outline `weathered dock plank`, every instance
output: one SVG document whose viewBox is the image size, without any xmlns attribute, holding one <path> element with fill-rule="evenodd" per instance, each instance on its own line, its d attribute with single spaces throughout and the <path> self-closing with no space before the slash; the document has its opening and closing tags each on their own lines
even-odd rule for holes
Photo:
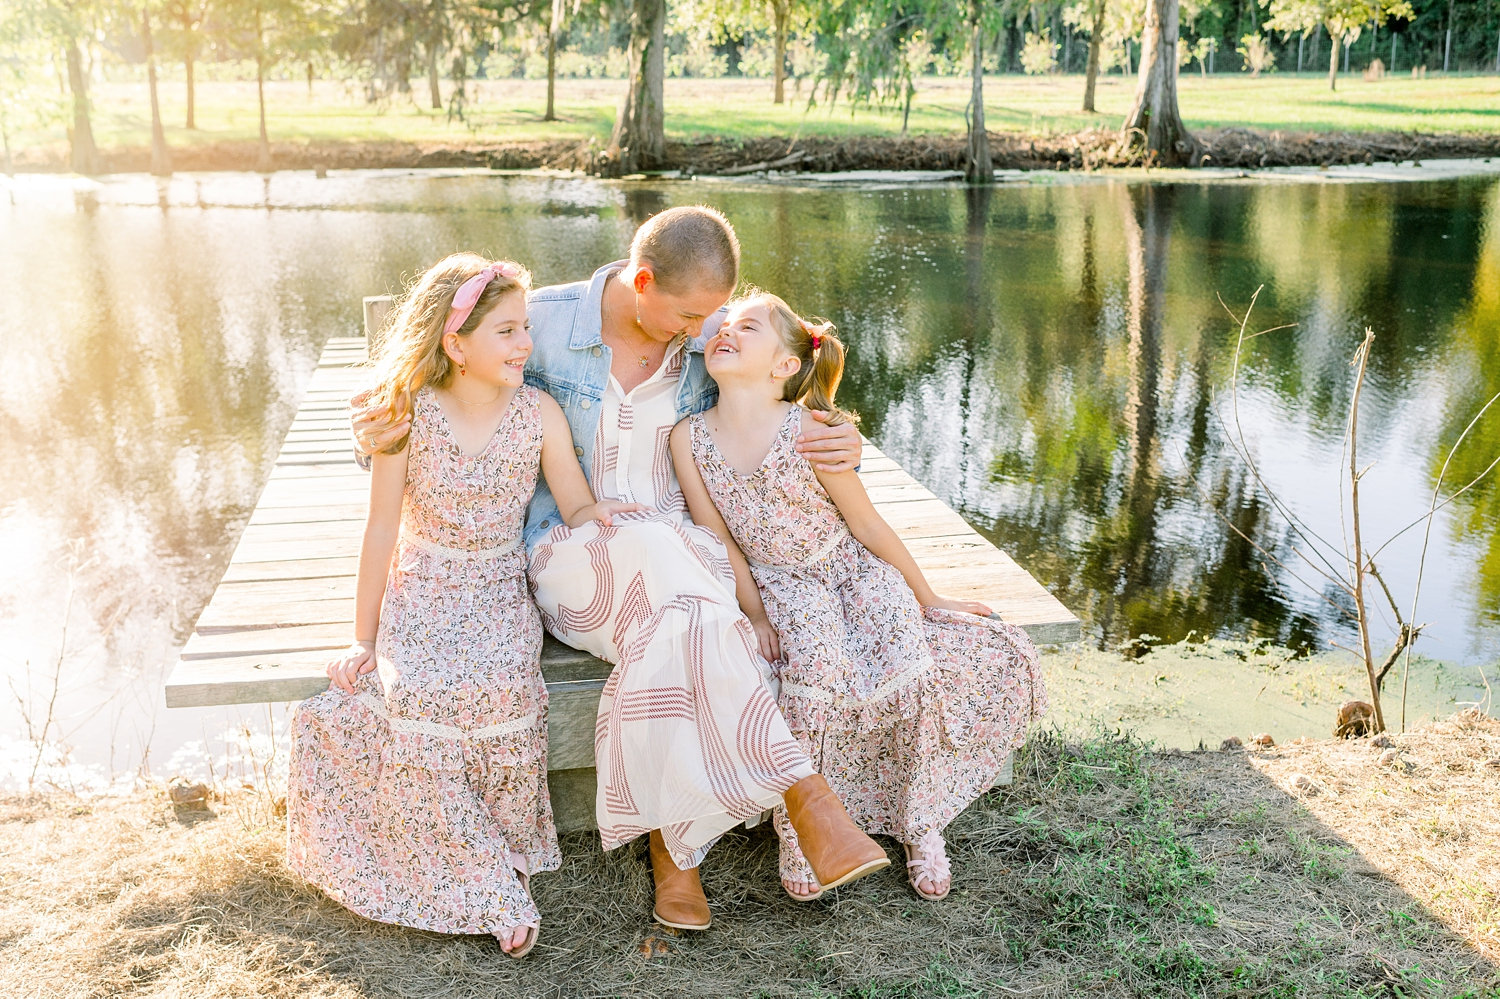
<svg viewBox="0 0 1500 999">
<path fill-rule="evenodd" d="M 368 477 L 351 460 L 346 401 L 366 381 L 364 337 L 330 339 L 256 506 L 239 539 L 221 584 L 203 611 L 166 684 L 166 704 L 174 707 L 300 700 L 326 689 L 325 662 L 351 638 L 355 576 L 368 496 Z M 990 603 L 1004 620 L 1020 625 L 1039 643 L 1066 643 L 1079 638 L 1080 622 L 1033 578 L 876 447 L 866 443 L 860 474 L 873 500 L 941 592 Z M 549 690 L 549 768 L 560 828 L 580 828 L 591 822 L 594 715 L 608 665 L 547 638 L 542 663 Z"/>
</svg>

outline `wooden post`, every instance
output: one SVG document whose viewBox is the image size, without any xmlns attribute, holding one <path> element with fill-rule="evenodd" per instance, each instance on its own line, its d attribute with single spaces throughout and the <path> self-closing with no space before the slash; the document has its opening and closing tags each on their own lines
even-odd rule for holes
<svg viewBox="0 0 1500 999">
<path fill-rule="evenodd" d="M 363 297 L 364 326 L 367 358 L 372 361 L 376 360 L 386 320 L 394 303 L 394 297 L 389 295 Z"/>
</svg>

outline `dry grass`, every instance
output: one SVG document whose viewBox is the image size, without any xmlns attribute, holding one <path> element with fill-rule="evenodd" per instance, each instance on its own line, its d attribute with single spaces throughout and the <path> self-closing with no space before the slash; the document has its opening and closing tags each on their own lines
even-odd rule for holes
<svg viewBox="0 0 1500 999">
<path fill-rule="evenodd" d="M 894 868 L 808 906 L 787 901 L 776 884 L 774 840 L 764 828 L 727 836 L 704 868 L 716 926 L 693 938 L 662 935 L 649 925 L 648 874 L 641 845 L 603 856 L 592 834 L 568 837 L 564 870 L 536 882 L 545 924 L 538 950 L 515 964 L 486 939 L 449 937 L 365 923 L 300 883 L 283 865 L 281 824 L 248 792 L 217 805 L 218 814 L 190 822 L 175 817 L 160 791 L 122 800 L 86 802 L 58 795 L 0 802 L 0 996 L 743 996 L 1437 996 L 1500 997 L 1495 853 L 1500 841 L 1500 805 L 1495 798 L 1500 722 L 1465 715 L 1401 738 L 1394 768 L 1367 741 L 1311 744 L 1250 753 L 1154 753 L 1131 739 L 1106 736 L 1076 743 L 1039 735 L 1023 753 L 1016 785 L 968 810 L 949 831 L 958 887 L 946 904 L 917 902 Z"/>
<path fill-rule="evenodd" d="M 1471 943 L 1493 963 L 1500 964 L 1500 823 L 1496 819 L 1500 782 L 1500 721 L 1470 709 L 1447 720 L 1390 739 L 1389 749 L 1367 740 L 1287 746 L 1251 759 L 1255 769 L 1298 800 L 1319 822 L 1339 831 L 1346 844 L 1399 888 L 1423 902 L 1430 913 Z"/>
</svg>

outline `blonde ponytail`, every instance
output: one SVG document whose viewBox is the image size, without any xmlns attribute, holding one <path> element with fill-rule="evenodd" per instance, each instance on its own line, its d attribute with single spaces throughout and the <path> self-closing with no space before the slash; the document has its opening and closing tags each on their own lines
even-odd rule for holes
<svg viewBox="0 0 1500 999">
<path fill-rule="evenodd" d="M 837 407 L 834 399 L 844 371 L 846 348 L 836 335 L 832 322 L 803 319 L 777 295 L 756 291 L 730 306 L 753 301 L 767 307 L 772 326 L 786 347 L 800 362 L 800 368 L 784 383 L 782 398 L 814 410 L 829 412 L 828 426 L 858 422 L 857 414 Z"/>
<path fill-rule="evenodd" d="M 844 345 L 834 334 L 833 324 L 826 322 L 819 323 L 799 320 L 799 333 L 788 346 L 796 353 L 802 363 L 799 371 L 788 380 L 783 389 L 783 399 L 799 403 L 808 409 L 828 411 L 830 416 L 826 424 L 832 426 L 855 421 L 854 415 L 841 409 L 835 403 L 836 392 L 843 374 L 846 352 Z"/>
</svg>

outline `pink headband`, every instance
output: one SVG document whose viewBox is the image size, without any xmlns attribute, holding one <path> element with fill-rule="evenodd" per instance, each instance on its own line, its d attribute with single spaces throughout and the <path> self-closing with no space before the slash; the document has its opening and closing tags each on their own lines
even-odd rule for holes
<svg viewBox="0 0 1500 999">
<path fill-rule="evenodd" d="M 456 332 L 469 317 L 479 298 L 492 279 L 499 277 L 514 280 L 520 278 L 521 270 L 515 263 L 507 262 L 492 263 L 461 285 L 454 297 L 444 329 L 444 334 Z"/>
</svg>

